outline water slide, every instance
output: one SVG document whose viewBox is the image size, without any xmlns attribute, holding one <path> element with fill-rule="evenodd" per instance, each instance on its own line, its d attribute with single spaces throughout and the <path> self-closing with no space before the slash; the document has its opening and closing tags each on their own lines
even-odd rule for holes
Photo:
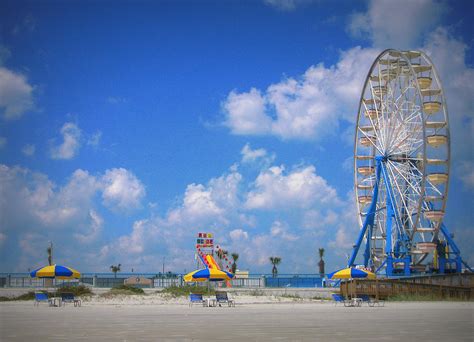
<svg viewBox="0 0 474 342">
<path fill-rule="evenodd" d="M 220 268 L 218 264 L 216 262 L 212 255 L 202 254 L 204 253 L 199 253 L 199 258 L 200 256 L 201 260 L 203 263 L 207 268 L 220 270 Z"/>
</svg>

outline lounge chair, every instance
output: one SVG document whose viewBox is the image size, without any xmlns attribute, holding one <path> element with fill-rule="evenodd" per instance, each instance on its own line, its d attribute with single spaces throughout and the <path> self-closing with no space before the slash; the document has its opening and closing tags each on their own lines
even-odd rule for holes
<svg viewBox="0 0 474 342">
<path fill-rule="evenodd" d="M 49 306 L 53 306 L 54 304 L 52 299 L 48 298 L 48 294 L 44 292 L 35 292 L 35 299 L 34 304 L 35 306 L 39 306 L 39 303 L 42 302 L 47 302 Z"/>
<path fill-rule="evenodd" d="M 75 307 L 79 306 L 80 308 L 81 304 L 81 300 L 75 298 L 74 294 L 72 293 L 61 293 L 61 300 L 63 305 L 65 306 L 66 303 L 73 303 Z"/>
<path fill-rule="evenodd" d="M 368 306 L 372 306 L 372 307 L 376 305 L 379 306 L 385 306 L 385 301 L 373 298 L 368 295 L 359 295 L 359 298 L 363 300 L 362 301 L 363 303 L 367 303 Z"/>
<path fill-rule="evenodd" d="M 203 298 L 203 295 L 201 294 L 190 293 L 189 298 L 189 305 L 190 307 L 195 304 L 200 304 L 204 306 L 206 306 L 206 302 L 207 303 Z"/>
<path fill-rule="evenodd" d="M 219 306 L 221 306 L 221 303 L 227 303 L 229 307 L 235 307 L 235 302 L 233 299 L 229 299 L 227 292 L 222 292 L 216 291 L 216 301 Z"/>
<path fill-rule="evenodd" d="M 348 306 L 350 305 L 350 301 L 346 300 L 344 296 L 340 294 L 332 294 L 332 297 L 334 301 L 336 307 L 338 303 L 342 303 L 344 306 Z"/>
<path fill-rule="evenodd" d="M 385 306 L 385 301 L 373 298 L 368 295 L 359 295 L 359 299 L 360 297 L 362 300 L 362 302 L 367 303 L 368 306 L 372 306 L 372 307 L 376 305 L 379 306 Z"/>
</svg>

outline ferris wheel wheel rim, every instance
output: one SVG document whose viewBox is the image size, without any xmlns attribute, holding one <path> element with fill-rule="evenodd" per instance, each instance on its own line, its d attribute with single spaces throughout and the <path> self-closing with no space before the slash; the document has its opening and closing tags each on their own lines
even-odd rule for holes
<svg viewBox="0 0 474 342">
<path fill-rule="evenodd" d="M 415 80 L 417 94 L 422 104 L 424 103 L 424 98 L 422 95 L 417 74 L 414 70 L 411 61 L 404 57 L 403 52 L 393 49 L 386 49 L 378 55 L 372 64 L 366 76 L 360 98 L 354 137 L 354 174 L 355 198 L 358 215 L 359 225 L 362 226 L 363 214 L 363 206 L 359 202 L 359 193 L 361 193 L 358 188 L 358 162 L 357 158 L 358 154 L 358 139 L 361 135 L 359 131 L 361 122 L 362 108 L 364 104 L 365 94 L 372 74 L 382 57 L 391 52 L 399 53 L 398 58 L 403 58 L 410 72 L 410 76 Z M 447 147 L 446 158 L 447 166 L 445 171 L 448 179 L 445 183 L 443 193 L 442 211 L 444 212 L 446 207 L 450 169 L 450 141 L 449 118 L 446 100 L 444 96 L 444 91 L 437 71 L 432 61 L 423 51 L 419 51 L 419 59 L 424 58 L 427 65 L 430 69 L 438 87 L 441 98 L 441 106 L 445 125 L 440 127 L 445 131 L 447 141 L 446 145 Z M 422 119 L 423 155 L 422 189 L 418 203 L 418 221 L 421 221 L 421 213 L 425 200 L 428 196 L 425 187 L 427 183 L 427 157 L 428 159 L 427 149 L 427 113 L 422 105 L 420 109 Z M 422 262 L 429 253 L 426 253 L 417 261 Z M 413 229 L 411 240 L 418 231 Z M 415 228 L 421 223 L 416 222 Z"/>
</svg>

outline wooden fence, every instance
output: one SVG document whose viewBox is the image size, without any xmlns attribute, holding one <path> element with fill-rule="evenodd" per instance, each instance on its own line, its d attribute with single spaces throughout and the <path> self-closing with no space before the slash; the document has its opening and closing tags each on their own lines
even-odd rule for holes
<svg viewBox="0 0 474 342">
<path fill-rule="evenodd" d="M 403 295 L 407 295 L 432 297 L 442 299 L 474 300 L 474 287 L 470 286 L 459 286 L 441 285 L 410 282 L 399 279 L 380 279 L 374 280 L 360 279 L 345 281 L 341 282 L 340 287 L 341 294 L 347 297 L 356 297 L 360 295 L 368 295 L 380 299 L 384 299 L 395 296 Z"/>
</svg>

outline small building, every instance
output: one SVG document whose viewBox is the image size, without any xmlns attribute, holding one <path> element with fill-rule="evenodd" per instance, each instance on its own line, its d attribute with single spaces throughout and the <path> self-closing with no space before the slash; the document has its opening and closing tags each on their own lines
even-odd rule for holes
<svg viewBox="0 0 474 342">
<path fill-rule="evenodd" d="M 248 269 L 247 271 L 236 270 L 235 274 L 235 278 L 238 279 L 238 278 L 242 279 L 246 278 L 245 279 L 249 278 L 249 273 Z"/>
<path fill-rule="evenodd" d="M 127 285 L 143 288 L 141 287 L 152 287 L 152 280 L 144 277 L 136 276 L 138 277 L 130 277 L 124 280 L 124 284 Z"/>
</svg>

